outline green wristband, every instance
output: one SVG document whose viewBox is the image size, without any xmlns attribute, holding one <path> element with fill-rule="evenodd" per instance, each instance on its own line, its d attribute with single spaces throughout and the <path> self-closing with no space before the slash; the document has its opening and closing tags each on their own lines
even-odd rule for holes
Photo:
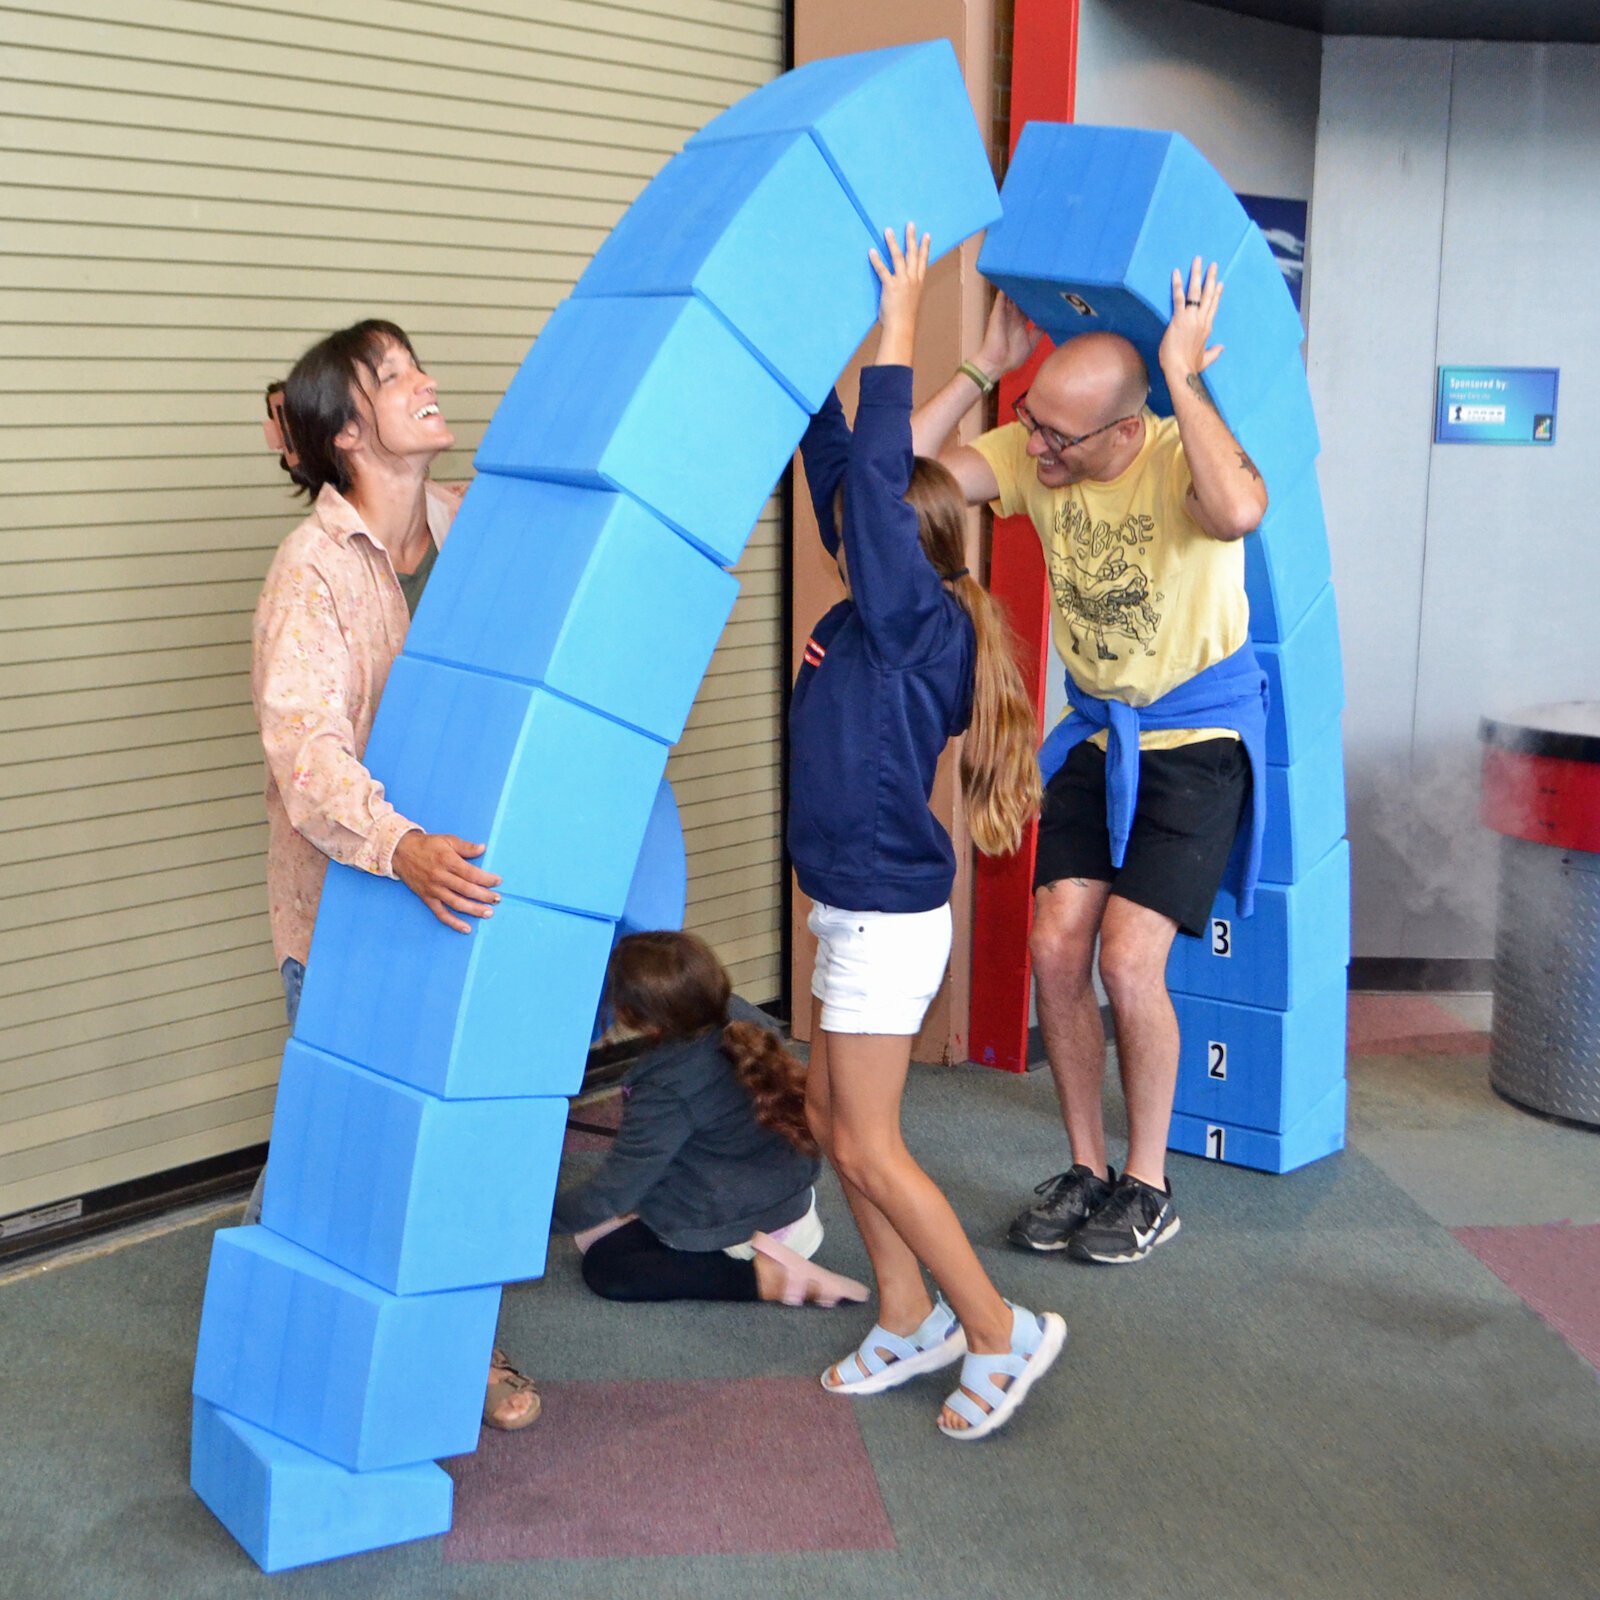
<svg viewBox="0 0 1600 1600">
<path fill-rule="evenodd" d="M 995 379 L 991 378 L 970 360 L 964 360 L 958 368 L 958 372 L 970 378 L 984 396 L 992 393 L 997 385 Z"/>
</svg>

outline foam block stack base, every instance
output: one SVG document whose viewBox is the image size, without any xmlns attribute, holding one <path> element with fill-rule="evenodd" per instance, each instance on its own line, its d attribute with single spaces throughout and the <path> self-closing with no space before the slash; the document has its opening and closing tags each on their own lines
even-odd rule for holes
<svg viewBox="0 0 1600 1600">
<path fill-rule="evenodd" d="M 453 1479 L 432 1462 L 374 1471 L 352 1472 L 199 1399 L 195 1400 L 191 1434 L 191 1484 L 201 1499 L 263 1570 L 270 1572 L 445 1533 L 451 1522 Z"/>
</svg>

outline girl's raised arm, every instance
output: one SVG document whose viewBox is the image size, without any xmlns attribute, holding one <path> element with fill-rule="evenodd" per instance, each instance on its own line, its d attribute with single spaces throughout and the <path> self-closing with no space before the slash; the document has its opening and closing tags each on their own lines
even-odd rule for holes
<svg viewBox="0 0 1600 1600">
<path fill-rule="evenodd" d="M 851 594 L 873 646 L 886 663 L 900 664 L 918 659 L 937 645 L 936 631 L 949 623 L 942 582 L 922 551 L 916 511 L 905 500 L 914 465 L 911 428 L 913 346 L 930 242 L 908 223 L 903 250 L 892 230 L 885 230 L 890 265 L 874 249 L 869 256 L 881 283 L 879 343 L 875 362 L 861 373 L 861 396 L 845 481 L 843 543 Z"/>
<path fill-rule="evenodd" d="M 837 556 L 841 536 L 834 510 L 836 492 L 845 475 L 850 459 L 851 437 L 836 390 L 831 390 L 819 412 L 814 415 L 801 441 L 800 449 L 821 539 L 830 556 Z"/>
</svg>

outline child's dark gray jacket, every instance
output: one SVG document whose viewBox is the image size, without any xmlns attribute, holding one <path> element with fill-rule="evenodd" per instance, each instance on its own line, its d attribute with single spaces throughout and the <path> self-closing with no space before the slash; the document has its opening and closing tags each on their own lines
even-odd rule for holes
<svg viewBox="0 0 1600 1600">
<path fill-rule="evenodd" d="M 755 1230 L 770 1231 L 798 1220 L 807 1211 L 820 1164 L 756 1121 L 752 1101 L 720 1047 L 720 1029 L 689 1040 L 675 1040 L 652 1049 L 631 1068 L 623 1081 L 624 1107 L 619 1134 L 599 1173 L 591 1181 L 557 1194 L 553 1224 L 558 1231 L 578 1232 L 615 1216 L 634 1213 L 671 1248 L 707 1252 L 746 1241 Z M 734 996 L 728 1015 L 777 1031 L 777 1024 L 765 1013 Z"/>
</svg>

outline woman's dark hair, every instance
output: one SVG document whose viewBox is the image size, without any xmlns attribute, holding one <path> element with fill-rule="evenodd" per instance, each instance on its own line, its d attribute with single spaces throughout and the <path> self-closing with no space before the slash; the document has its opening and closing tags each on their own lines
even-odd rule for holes
<svg viewBox="0 0 1600 1600">
<path fill-rule="evenodd" d="M 330 484 L 343 495 L 353 484 L 343 454 L 333 440 L 357 414 L 356 390 L 377 384 L 377 369 L 390 345 L 399 345 L 416 361 L 415 349 L 402 329 L 388 320 L 368 319 L 321 339 L 298 359 L 282 386 L 282 420 L 286 432 L 283 468 L 308 499 L 314 500 L 324 484 Z"/>
<path fill-rule="evenodd" d="M 784 1049 L 776 1034 L 752 1022 L 727 1020 L 732 987 L 727 971 L 704 940 L 691 933 L 662 930 L 626 936 L 613 949 L 607 976 L 607 991 L 612 1014 L 627 1027 L 661 1039 L 691 1038 L 720 1027 L 720 1046 L 752 1100 L 757 1121 L 806 1154 L 816 1154 L 818 1147 L 805 1118 L 804 1066 Z"/>
</svg>

